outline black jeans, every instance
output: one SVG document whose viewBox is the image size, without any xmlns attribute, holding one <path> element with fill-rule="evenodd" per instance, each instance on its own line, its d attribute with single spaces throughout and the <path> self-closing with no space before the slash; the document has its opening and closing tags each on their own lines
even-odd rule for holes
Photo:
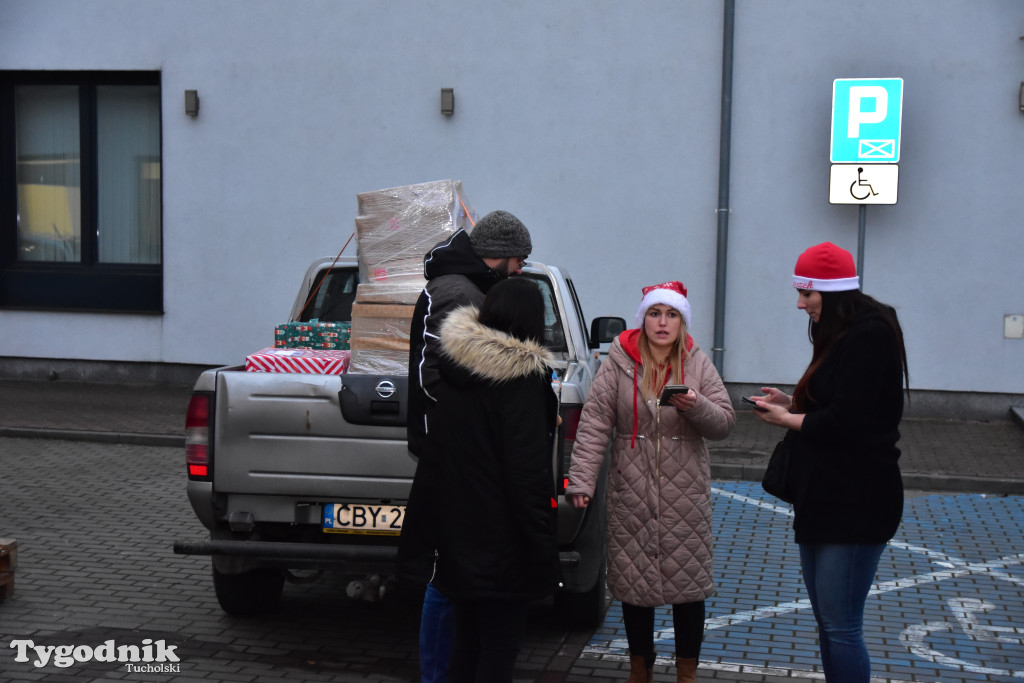
<svg viewBox="0 0 1024 683">
<path fill-rule="evenodd" d="M 673 622 L 675 633 L 675 655 L 680 658 L 699 658 L 703 636 L 705 617 L 705 601 L 677 604 L 672 606 Z M 629 649 L 631 655 L 643 655 L 648 666 L 652 666 L 655 659 L 654 640 L 654 607 L 641 607 L 622 602 L 623 617 Z"/>
<path fill-rule="evenodd" d="M 522 636 L 526 626 L 528 605 L 526 601 L 498 600 L 468 600 L 454 602 L 455 635 L 449 672 L 452 683 L 511 683 Z"/>
</svg>

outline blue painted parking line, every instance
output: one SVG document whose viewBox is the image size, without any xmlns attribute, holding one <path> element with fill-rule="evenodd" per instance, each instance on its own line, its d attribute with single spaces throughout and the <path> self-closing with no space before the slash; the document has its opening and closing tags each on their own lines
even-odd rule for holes
<svg viewBox="0 0 1024 683">
<path fill-rule="evenodd" d="M 1007 681 L 1024 679 L 1024 497 L 971 494 L 907 496 L 901 527 L 885 552 L 865 611 L 865 636 L 872 654 L 873 672 L 878 680 Z M 792 539 L 792 509 L 763 492 L 758 482 L 715 482 L 714 497 L 716 595 L 708 601 L 708 619 L 701 659 L 701 668 L 749 674 L 824 679 L 818 657 L 815 622 L 800 575 L 798 550 Z M 628 652 L 619 603 L 614 602 L 580 659 L 627 662 Z M 674 664 L 671 613 L 667 607 L 656 610 L 656 646 L 661 664 Z"/>
</svg>

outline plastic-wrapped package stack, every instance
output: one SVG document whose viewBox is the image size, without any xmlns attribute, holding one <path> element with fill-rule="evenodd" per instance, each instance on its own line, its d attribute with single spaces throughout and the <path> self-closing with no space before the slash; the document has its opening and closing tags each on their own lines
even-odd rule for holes
<svg viewBox="0 0 1024 683">
<path fill-rule="evenodd" d="M 463 193 L 461 181 L 444 180 L 357 194 L 359 214 L 355 220 L 360 278 L 352 314 L 351 346 L 352 354 L 349 372 L 380 374 L 407 373 L 410 323 L 415 302 L 426 283 L 423 274 L 423 258 L 432 247 L 461 228 L 471 229 L 477 217 Z"/>
</svg>

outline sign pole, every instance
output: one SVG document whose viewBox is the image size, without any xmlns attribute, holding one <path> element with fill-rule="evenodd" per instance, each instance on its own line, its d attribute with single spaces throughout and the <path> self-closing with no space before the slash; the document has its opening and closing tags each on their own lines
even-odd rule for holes
<svg viewBox="0 0 1024 683">
<path fill-rule="evenodd" d="M 858 238 L 858 250 L 857 271 L 860 278 L 860 287 L 863 292 L 864 286 L 864 273 L 863 269 L 864 259 L 864 254 L 866 217 L 867 205 L 863 204 L 859 205 Z"/>
</svg>

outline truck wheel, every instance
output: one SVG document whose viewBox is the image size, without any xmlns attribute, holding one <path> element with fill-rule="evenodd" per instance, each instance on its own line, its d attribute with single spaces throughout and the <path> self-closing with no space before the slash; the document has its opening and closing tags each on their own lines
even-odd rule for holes
<svg viewBox="0 0 1024 683">
<path fill-rule="evenodd" d="M 269 612 L 277 605 L 283 590 L 284 576 L 281 571 L 264 569 L 251 571 L 239 574 L 223 574 L 213 567 L 213 582 L 216 596 L 221 607 L 226 613 L 237 616 L 251 616 Z"/>
<path fill-rule="evenodd" d="M 582 630 L 593 630 L 600 626 L 603 621 L 607 608 L 606 586 L 607 572 L 606 562 L 602 561 L 594 586 L 585 592 L 579 593 L 564 591 L 559 591 L 555 594 L 554 603 L 554 608 L 556 615 L 567 627 Z"/>
</svg>

